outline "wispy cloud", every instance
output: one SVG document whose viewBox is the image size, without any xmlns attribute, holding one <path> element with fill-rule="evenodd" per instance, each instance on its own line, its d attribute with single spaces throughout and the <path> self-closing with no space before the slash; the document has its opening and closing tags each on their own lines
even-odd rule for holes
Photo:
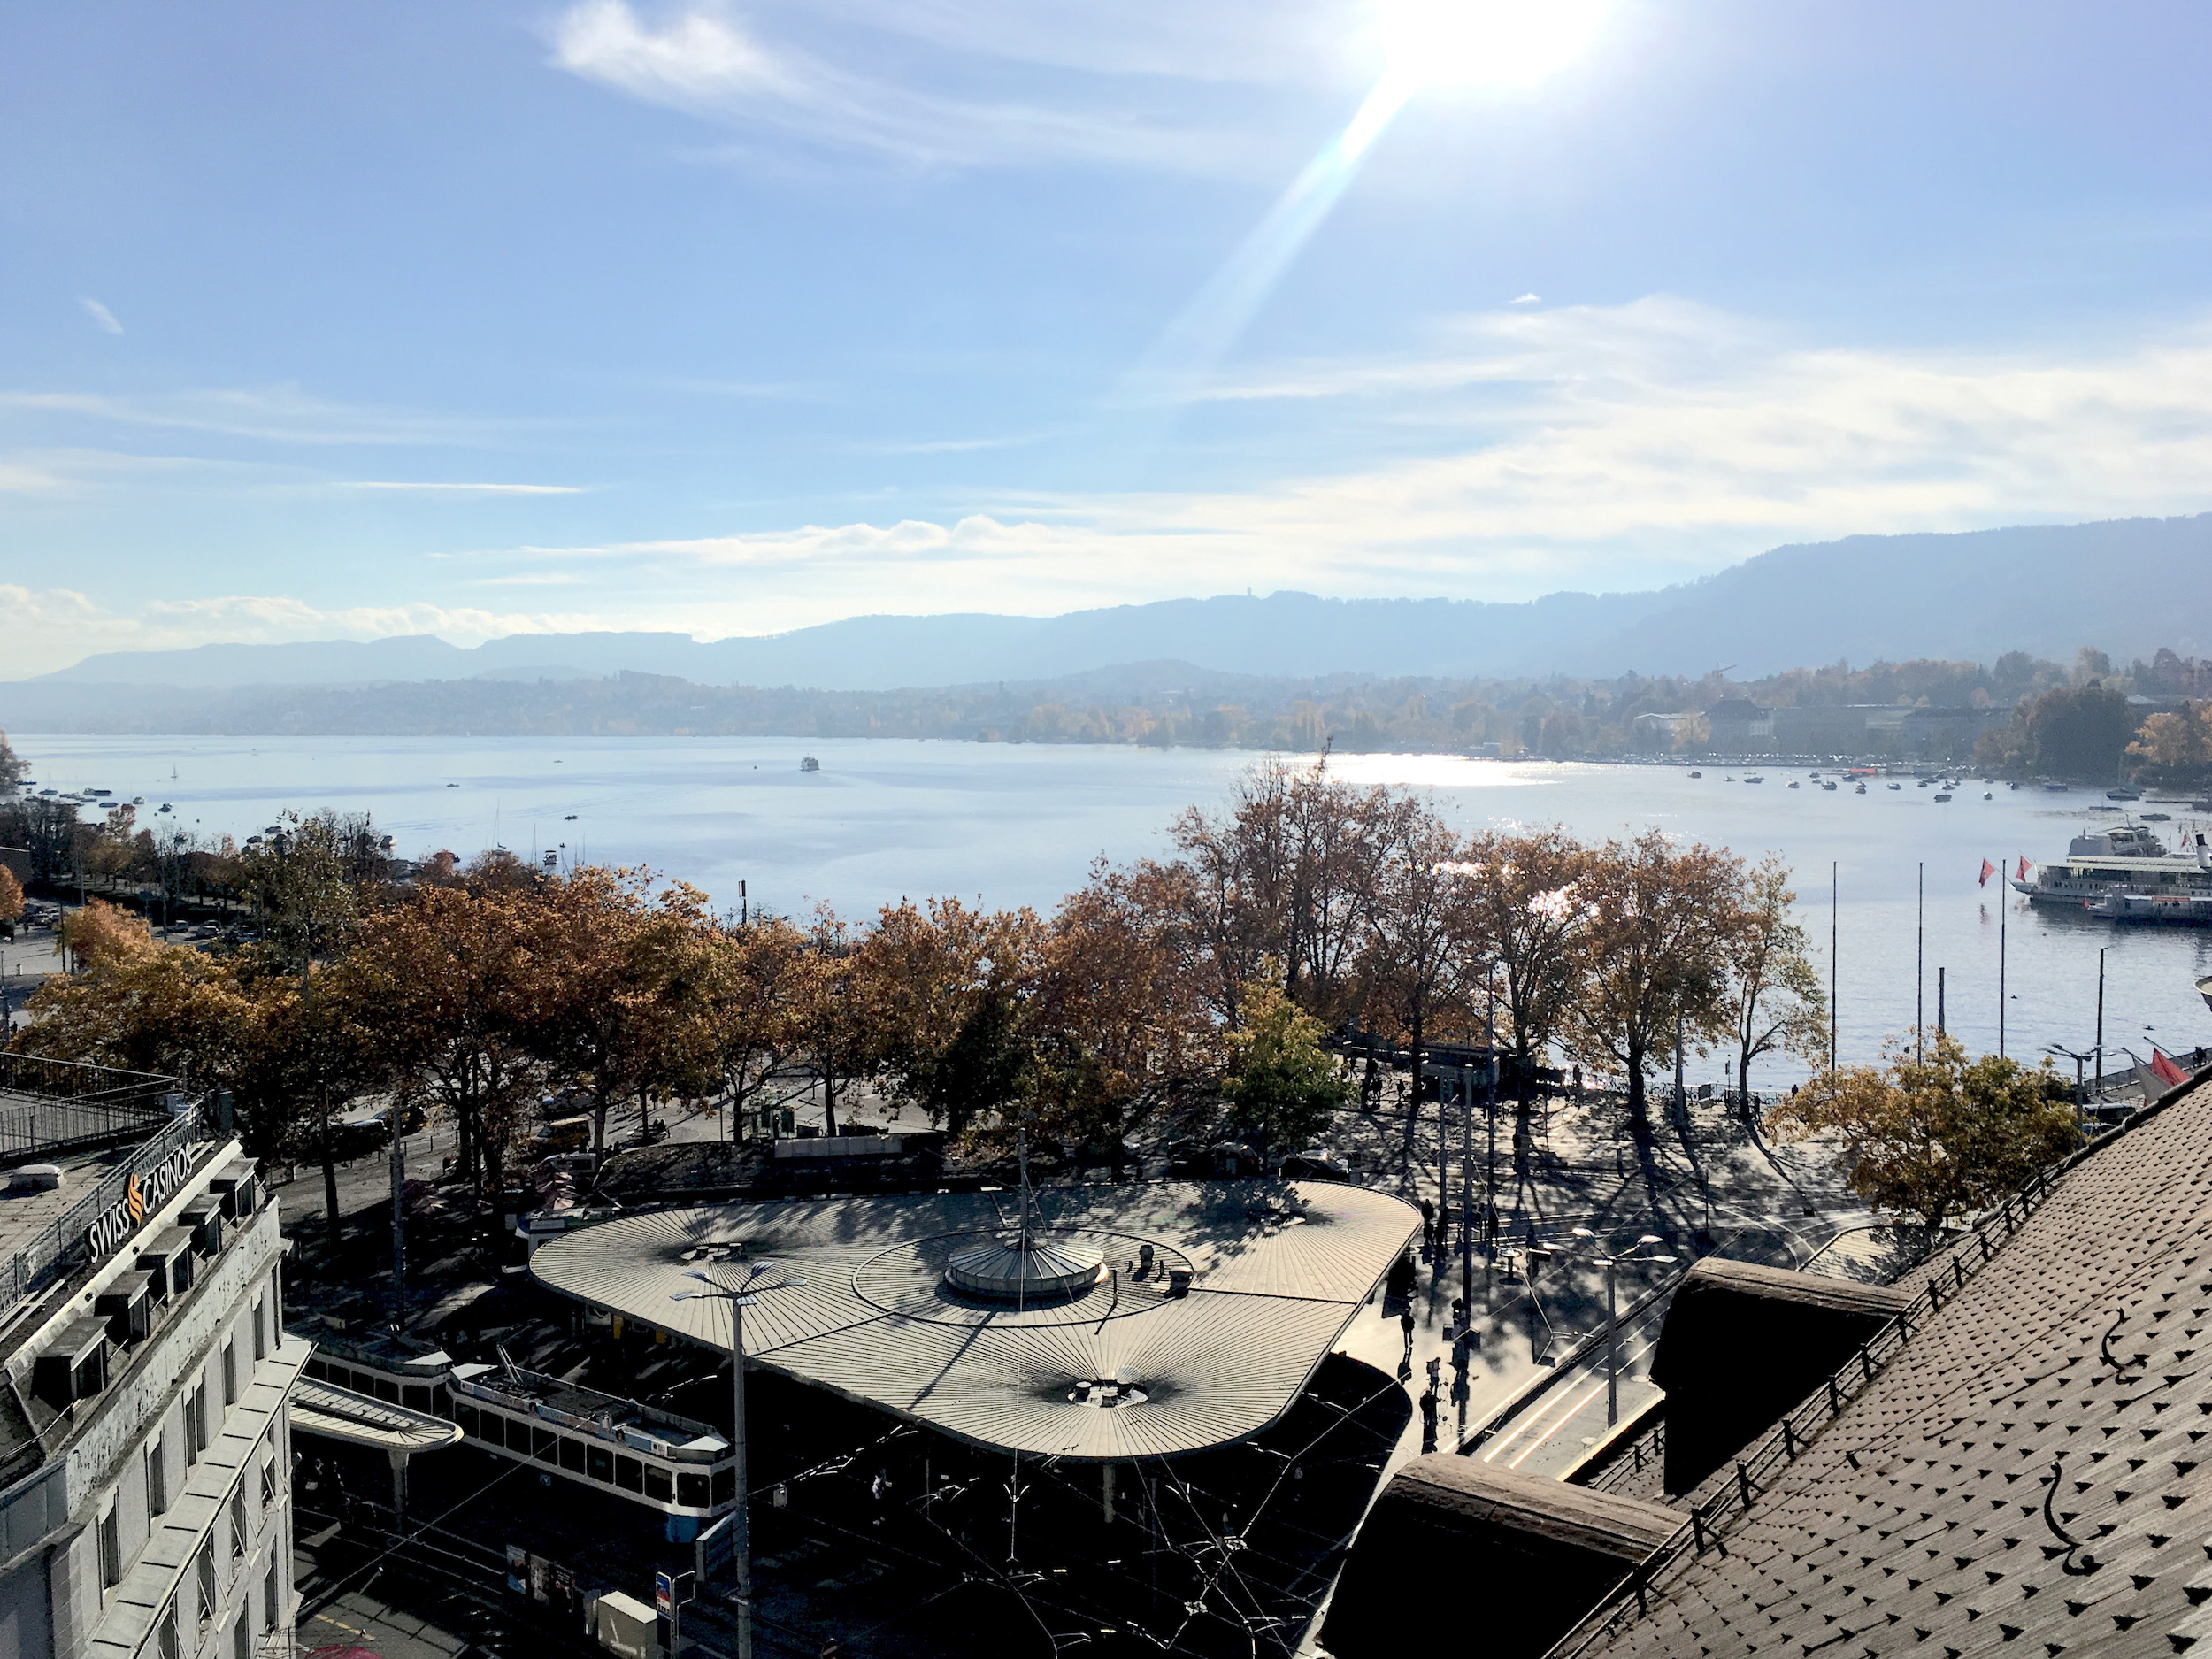
<svg viewBox="0 0 2212 1659">
<path fill-rule="evenodd" d="M 572 570 L 525 572 L 495 577 L 473 579 L 469 585 L 478 587 L 534 587 L 584 585 L 592 579 Z"/>
<path fill-rule="evenodd" d="M 1044 434 L 1032 434 L 997 437 L 862 442 L 851 446 L 860 453 L 892 455 L 936 455 L 997 450 L 1031 446 L 1044 441 Z"/>
<path fill-rule="evenodd" d="M 1518 306 L 1540 304 L 1542 297 L 1532 291 L 1522 293 L 1509 303 L 1514 305 Z"/>
<path fill-rule="evenodd" d="M 1878 533 L 2203 511 L 2212 497 L 2212 323 L 2165 330 L 2154 340 L 2059 351 L 1982 355 L 1851 349 L 1795 341 L 1765 323 L 1662 297 L 1620 307 L 1502 312 L 1453 320 L 1429 357 L 1290 365 L 1256 372 L 1225 394 L 1250 399 L 1360 401 L 1364 417 L 1418 435 L 1427 452 L 1238 490 L 1000 495 L 962 515 L 524 549 L 518 556 L 739 572 L 752 611 L 849 613 L 862 592 L 868 609 L 1048 609 L 1239 588 L 1250 582 L 1348 595 L 1425 594 L 1517 598 L 1571 587 L 1640 588 L 1703 573 L 1781 542 Z M 715 582 L 703 572 L 695 592 L 710 606 Z"/>
<path fill-rule="evenodd" d="M 80 304 L 100 329 L 112 335 L 121 335 L 124 332 L 122 326 L 108 307 L 96 299 L 87 296 L 80 298 Z"/>
<path fill-rule="evenodd" d="M 336 487 L 352 489 L 425 493 L 445 493 L 529 496 L 574 495 L 583 493 L 580 486 L 482 482 L 380 480 L 341 480 Z"/>
<path fill-rule="evenodd" d="M 488 420 L 341 403 L 314 396 L 292 385 L 257 388 L 196 389 L 172 393 L 123 396 L 65 391 L 0 391 L 0 408 L 50 417 L 71 416 L 130 426 L 194 431 L 291 445 L 485 445 L 538 422 Z"/>
<path fill-rule="evenodd" d="M 897 73 L 868 73 L 830 60 L 788 38 L 776 40 L 716 0 L 689 0 L 650 21 L 626 0 L 579 0 L 558 16 L 549 31 L 553 64 L 571 73 L 638 98 L 733 127 L 756 129 L 837 150 L 868 153 L 919 166 L 1038 166 L 1073 161 L 1133 165 L 1228 175 L 1250 172 L 1256 159 L 1251 143 L 1233 130 L 1176 122 L 1124 83 L 1104 96 L 1060 86 L 1048 100 L 998 99 L 924 89 Z M 955 25 L 947 8 L 937 13 L 948 34 L 972 47 L 971 30 Z"/>
</svg>

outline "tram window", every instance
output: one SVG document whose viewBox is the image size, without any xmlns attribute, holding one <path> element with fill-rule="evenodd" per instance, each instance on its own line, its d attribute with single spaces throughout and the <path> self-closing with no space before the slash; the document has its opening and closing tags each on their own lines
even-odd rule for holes
<svg viewBox="0 0 2212 1659">
<path fill-rule="evenodd" d="M 672 1502 L 673 1486 L 670 1471 L 649 1464 L 643 1471 L 645 1495 L 650 1500 L 663 1504 Z"/>
<path fill-rule="evenodd" d="M 526 1455 L 530 1452 L 532 1426 L 529 1423 L 518 1419 L 509 1419 L 506 1424 L 506 1443 L 509 1449 Z"/>
<path fill-rule="evenodd" d="M 559 1456 L 560 1466 L 566 1471 L 580 1473 L 584 1471 L 586 1464 L 586 1447 L 582 1441 L 572 1437 L 563 1437 L 560 1441 Z"/>
<path fill-rule="evenodd" d="M 642 1466 L 638 1459 L 618 1455 L 616 1459 L 616 1485 L 622 1489 L 634 1493 L 642 1492 Z"/>
<path fill-rule="evenodd" d="M 377 1397 L 389 1403 L 398 1403 L 400 1397 L 398 1385 L 393 1380 L 379 1378 L 374 1379 L 374 1391 Z"/>
<path fill-rule="evenodd" d="M 426 1385 L 405 1385 L 402 1391 L 402 1403 L 409 1409 L 426 1411 L 430 1403 L 430 1390 Z"/>
<path fill-rule="evenodd" d="M 733 1502 L 735 1495 L 735 1473 L 733 1466 L 726 1466 L 715 1470 L 712 1476 L 713 1503 L 719 1504 Z"/>
<path fill-rule="evenodd" d="M 550 1463 L 557 1461 L 558 1436 L 553 1432 L 541 1428 L 534 1428 L 533 1432 L 532 1455 L 538 1460 Z"/>
<path fill-rule="evenodd" d="M 311 1359 L 305 1365 L 305 1372 L 311 1379 L 326 1381 L 330 1380 L 330 1367 L 323 1361 Z"/>
<path fill-rule="evenodd" d="M 478 1413 L 472 1406 L 464 1404 L 455 1407 L 455 1419 L 464 1430 L 465 1434 L 474 1438 L 479 1432 Z"/>
<path fill-rule="evenodd" d="M 702 1474 L 686 1472 L 677 1475 L 677 1502 L 681 1507 L 695 1509 L 710 1507 L 708 1476 Z"/>
<path fill-rule="evenodd" d="M 613 1455 L 611 1449 L 603 1446 L 593 1445 L 588 1448 L 587 1471 L 590 1479 L 610 1484 L 613 1478 Z"/>
</svg>

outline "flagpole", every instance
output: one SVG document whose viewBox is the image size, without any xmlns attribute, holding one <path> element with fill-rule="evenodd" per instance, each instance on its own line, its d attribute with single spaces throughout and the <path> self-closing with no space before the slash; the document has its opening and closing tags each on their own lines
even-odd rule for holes
<svg viewBox="0 0 2212 1659">
<path fill-rule="evenodd" d="M 1837 920 L 1839 892 L 1839 863 L 1832 860 L 1831 1012 L 1831 1041 L 1830 1069 L 1832 1076 L 1836 1070 L 1838 1044 L 1837 969 L 1838 925 Z"/>
<path fill-rule="evenodd" d="M 1916 941 L 1916 1061 L 1924 1060 L 1924 860 L 1919 864 Z"/>
<path fill-rule="evenodd" d="M 2000 995 L 1998 1056 L 2004 1057 L 2006 1047 L 2006 1003 L 2007 926 L 2008 915 L 2008 886 L 2001 864 L 1999 869 L 2001 886 L 2001 926 Z"/>
</svg>

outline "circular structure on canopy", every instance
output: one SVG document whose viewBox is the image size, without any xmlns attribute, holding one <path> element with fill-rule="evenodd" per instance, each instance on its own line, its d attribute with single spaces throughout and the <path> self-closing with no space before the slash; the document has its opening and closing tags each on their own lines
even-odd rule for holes
<svg viewBox="0 0 2212 1659">
<path fill-rule="evenodd" d="M 1032 1239 L 1073 1269 L 1073 1282 L 1056 1291 L 1039 1289 L 1041 1275 L 1015 1279 L 990 1259 L 1011 1254 L 1018 1239 L 1008 1230 L 973 1227 L 905 1241 L 878 1252 L 857 1265 L 850 1281 L 856 1296 L 882 1311 L 913 1319 L 966 1326 L 1018 1322 L 1025 1327 L 1123 1319 L 1158 1308 L 1190 1286 L 1194 1269 L 1189 1256 L 1159 1240 L 1103 1228 L 1066 1226 L 1033 1230 Z M 952 1270 L 963 1259 L 993 1275 L 986 1289 L 971 1288 Z M 1010 1292 L 1000 1287 L 1011 1282 L 1021 1287 Z"/>
<path fill-rule="evenodd" d="M 1024 1229 L 1015 1234 L 989 1236 L 984 1242 L 953 1253 L 946 1265 L 945 1279 L 952 1286 L 969 1294 L 1017 1303 L 1056 1301 L 1087 1291 L 1097 1284 L 1104 1271 L 1104 1253 L 1072 1236 L 1051 1237 Z"/>
</svg>

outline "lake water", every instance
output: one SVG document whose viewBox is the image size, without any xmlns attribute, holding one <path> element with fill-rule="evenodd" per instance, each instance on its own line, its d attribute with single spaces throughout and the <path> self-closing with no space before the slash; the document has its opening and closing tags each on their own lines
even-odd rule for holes
<svg viewBox="0 0 2212 1659">
<path fill-rule="evenodd" d="M 752 902 L 798 915 L 824 901 L 849 914 L 934 892 L 1048 911 L 1100 856 L 1120 862 L 1163 850 L 1164 826 L 1186 804 L 1217 805 L 1254 756 L 1215 751 L 797 739 L 157 739 L 19 734 L 14 741 L 42 787 L 99 787 L 175 804 L 174 820 L 205 833 L 252 834 L 286 808 L 366 810 L 409 856 L 446 847 L 465 856 L 492 845 L 650 868 L 700 885 L 733 910 L 743 879 Z M 1770 767 L 1763 785 L 1727 784 L 1718 765 L 1694 781 L 1684 768 L 1499 763 L 1434 756 L 1350 756 L 1331 762 L 1344 778 L 1426 789 L 1457 826 L 1557 822 L 1591 839 L 1659 827 L 1754 856 L 1777 850 L 1791 863 L 1825 971 L 1831 863 L 1840 889 L 1837 972 L 1842 1056 L 1864 1059 L 1915 1017 L 1915 879 L 1926 870 L 1925 1017 L 1935 1021 L 1938 966 L 1947 969 L 1949 1026 L 1974 1048 L 1997 1045 L 2000 888 L 1976 885 L 1980 863 L 2058 856 L 2101 797 L 1967 786 L 1944 805 L 1928 790 L 1786 788 L 1795 772 Z M 2099 947 L 2108 947 L 2106 1043 L 2140 1054 L 2212 1041 L 2212 1020 L 2193 982 L 2212 970 L 2212 930 L 2125 929 L 2015 902 L 2008 924 L 2007 1050 L 2032 1056 L 2049 1041 L 2084 1048 L 2093 1041 Z"/>
</svg>

